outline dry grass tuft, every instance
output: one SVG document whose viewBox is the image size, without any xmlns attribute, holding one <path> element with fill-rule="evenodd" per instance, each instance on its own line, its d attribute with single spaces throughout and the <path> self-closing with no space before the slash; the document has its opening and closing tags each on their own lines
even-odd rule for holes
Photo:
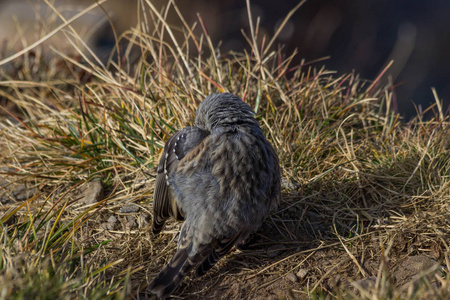
<svg viewBox="0 0 450 300">
<path fill-rule="evenodd" d="M 197 105 L 208 93 L 225 91 L 238 94 L 253 107 L 267 136 L 278 151 L 284 179 L 283 204 L 265 223 L 248 251 L 234 252 L 221 261 L 216 268 L 200 279 L 187 278 L 175 295 L 188 298 L 204 297 L 253 298 L 281 297 L 286 298 L 442 299 L 450 297 L 450 222 L 450 117 L 443 114 L 440 99 L 430 109 L 434 117 L 425 121 L 421 114 L 406 124 L 392 110 L 393 102 L 390 87 L 380 86 L 380 76 L 370 83 L 353 74 L 340 75 L 308 62 L 292 65 L 294 54 L 288 56 L 273 46 L 276 37 L 258 39 L 258 24 L 249 13 L 251 32 L 246 35 L 251 50 L 225 54 L 213 45 L 200 16 L 198 24 L 187 24 L 172 1 L 167 8 L 177 12 L 185 27 L 178 29 L 166 23 L 163 13 L 147 1 L 142 9 L 140 26 L 118 36 L 117 47 L 106 62 L 102 62 L 69 25 L 57 30 L 73 47 L 71 54 L 52 46 L 48 49 L 39 43 L 31 50 L 9 62 L 6 54 L 0 58 L 0 152 L 0 299 L 142 297 L 147 284 L 174 252 L 178 225 L 172 222 L 162 236 L 150 234 L 151 204 L 156 163 L 165 141 L 175 131 L 192 123 Z M 92 202 L 87 202 L 88 182 L 102 181 L 104 193 Z M 430 260 L 412 276 L 400 271 L 408 269 L 404 262 L 418 257 Z M 18 53 L 13 44 L 6 53 Z"/>
</svg>

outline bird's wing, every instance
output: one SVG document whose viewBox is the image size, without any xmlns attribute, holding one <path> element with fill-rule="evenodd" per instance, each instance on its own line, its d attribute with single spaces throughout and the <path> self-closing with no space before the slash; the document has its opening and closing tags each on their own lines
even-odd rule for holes
<svg viewBox="0 0 450 300">
<path fill-rule="evenodd" d="M 183 215 L 178 206 L 176 200 L 171 191 L 169 180 L 174 172 L 177 170 L 178 162 L 182 159 L 193 149 L 201 143 L 208 133 L 196 127 L 186 127 L 176 133 L 168 140 L 166 144 L 158 165 L 154 194 L 153 207 L 154 216 L 153 217 L 153 232 L 156 233 L 160 232 L 167 218 L 172 216 L 178 220 L 183 220 Z"/>
</svg>

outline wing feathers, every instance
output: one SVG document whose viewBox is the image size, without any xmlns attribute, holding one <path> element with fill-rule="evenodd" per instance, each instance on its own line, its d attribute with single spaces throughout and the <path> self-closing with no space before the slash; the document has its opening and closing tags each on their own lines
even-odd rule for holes
<svg viewBox="0 0 450 300">
<path fill-rule="evenodd" d="M 169 181 L 173 173 L 177 170 L 179 161 L 185 157 L 190 152 L 195 149 L 208 134 L 208 133 L 196 127 L 187 127 L 174 134 L 167 142 L 163 151 L 157 170 L 158 174 L 157 175 L 154 193 L 153 208 L 154 215 L 153 222 L 153 231 L 155 234 L 160 232 L 166 220 L 171 216 L 180 221 L 184 220 L 182 212 L 179 208 L 175 199 L 172 194 Z"/>
</svg>

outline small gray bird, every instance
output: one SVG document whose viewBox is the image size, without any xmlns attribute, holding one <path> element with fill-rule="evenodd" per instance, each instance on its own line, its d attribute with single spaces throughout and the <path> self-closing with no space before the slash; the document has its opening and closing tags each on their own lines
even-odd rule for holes
<svg viewBox="0 0 450 300">
<path fill-rule="evenodd" d="M 188 272 L 195 267 L 195 274 L 198 278 L 204 274 L 235 245 L 240 245 L 253 233 L 258 229 L 271 209 L 280 203 L 280 166 L 275 150 L 265 137 L 250 107 L 237 96 L 226 93 L 210 95 L 201 102 L 196 114 L 195 127 L 187 127 L 174 134 L 167 142 L 158 166 L 154 197 L 154 209 L 153 230 L 155 234 L 160 232 L 166 220 L 170 217 L 184 221 L 178 240 L 178 249 L 169 262 L 149 285 L 148 290 L 159 297 L 164 298 L 170 296 Z"/>
</svg>

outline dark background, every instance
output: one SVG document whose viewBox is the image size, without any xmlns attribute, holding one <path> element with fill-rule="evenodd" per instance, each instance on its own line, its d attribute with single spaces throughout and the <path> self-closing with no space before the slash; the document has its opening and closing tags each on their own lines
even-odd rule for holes
<svg viewBox="0 0 450 300">
<path fill-rule="evenodd" d="M 313 60 L 327 55 L 331 58 L 318 64 L 325 64 L 328 69 L 336 70 L 340 73 L 348 73 L 354 70 L 364 78 L 374 79 L 390 60 L 394 59 L 394 63 L 387 73 L 393 79 L 398 112 L 407 119 L 416 115 L 413 103 L 421 105 L 423 109 L 436 102 L 430 87 L 435 87 L 439 97 L 444 103 L 443 109 L 448 113 L 450 104 L 450 1 L 422 0 L 397 1 L 392 0 L 310 0 L 295 13 L 278 41 L 286 45 L 286 53 L 291 53 L 296 47 L 299 51 L 298 60 L 302 58 Z M 222 8 L 215 14 L 213 22 L 219 23 L 215 40 L 223 40 L 222 50 L 233 49 L 237 50 L 246 46 L 245 40 L 241 37 L 240 28 L 245 28 L 249 33 L 245 1 L 230 1 L 222 2 Z M 296 5 L 298 1 L 276 1 L 265 0 L 252 2 L 253 17 L 260 15 L 262 25 L 270 35 L 284 18 L 289 10 Z"/>
<path fill-rule="evenodd" d="M 330 55 L 330 59 L 315 64 L 319 67 L 325 64 L 328 69 L 337 71 L 338 75 L 354 71 L 367 79 L 374 79 L 390 60 L 395 60 L 394 65 L 387 71 L 395 86 L 395 102 L 397 111 L 407 119 L 416 115 L 413 103 L 420 104 L 423 110 L 435 101 L 430 87 L 435 87 L 440 99 L 444 101 L 443 110 L 448 113 L 450 105 L 450 0 L 310 0 L 293 15 L 277 42 L 285 45 L 285 53 L 289 54 L 298 48 L 297 63 L 303 58 L 313 60 Z M 219 1 L 197 0 L 180 0 L 176 1 L 188 24 L 198 21 L 197 12 L 201 15 L 215 46 L 220 42 L 222 53 L 231 50 L 242 51 L 243 47 L 250 49 L 241 32 L 242 27 L 249 35 L 249 30 L 246 4 L 245 0 L 227 0 Z M 270 37 L 287 14 L 299 1 L 288 1 L 260 0 L 251 2 L 254 23 L 258 14 L 261 19 L 261 33 Z M 26 7 L 39 2 L 43 8 L 47 5 L 42 1 L 7 0 L 0 0 L 0 40 L 7 38 L 7 27 L 15 37 L 16 32 L 12 26 L 8 27 L 4 22 L 16 14 L 20 24 L 24 24 L 35 16 L 35 11 L 27 12 Z M 104 5 L 119 33 L 136 25 L 136 1 L 111 0 Z M 106 31 L 94 36 L 92 43 L 101 51 L 107 52 L 114 43 L 109 24 L 104 20 Z M 69 4 L 80 9 L 94 2 L 91 0 L 57 0 L 55 6 Z M 93 28 L 93 24 L 102 18 L 103 11 L 97 10 L 97 16 L 86 16 L 79 25 Z M 181 23 L 172 9 L 167 23 L 176 25 Z M 156 7 L 161 7 L 169 2 L 164 0 L 152 0 Z M 37 38 L 31 35 L 30 42 Z"/>
</svg>

